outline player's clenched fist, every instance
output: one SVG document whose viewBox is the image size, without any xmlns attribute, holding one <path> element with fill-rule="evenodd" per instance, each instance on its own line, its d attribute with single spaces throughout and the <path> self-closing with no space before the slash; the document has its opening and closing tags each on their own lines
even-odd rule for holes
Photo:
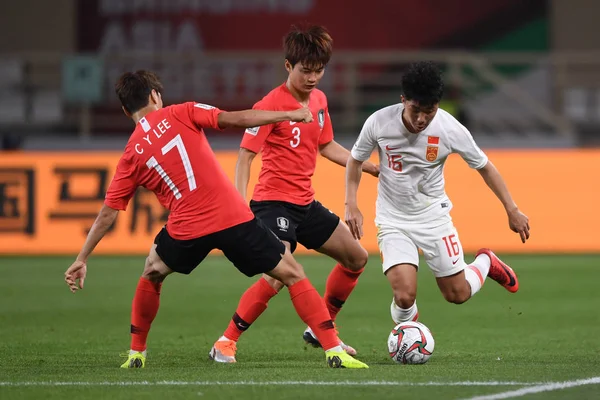
<svg viewBox="0 0 600 400">
<path fill-rule="evenodd" d="M 357 206 L 351 206 L 347 205 L 345 212 L 345 220 L 354 238 L 358 240 L 362 239 L 363 233 L 363 216 Z"/>
<path fill-rule="evenodd" d="M 313 121 L 313 116 L 309 108 L 305 107 L 290 112 L 290 120 L 296 122 L 300 122 L 309 123 Z"/>
</svg>

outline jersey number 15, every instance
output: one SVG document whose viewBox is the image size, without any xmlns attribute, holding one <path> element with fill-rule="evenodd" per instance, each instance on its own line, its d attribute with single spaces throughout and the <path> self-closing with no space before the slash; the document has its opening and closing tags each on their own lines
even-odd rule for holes
<svg viewBox="0 0 600 400">
<path fill-rule="evenodd" d="M 185 170 L 188 182 L 190 192 L 197 188 L 196 182 L 189 157 L 181 137 L 179 133 L 161 149 L 163 156 L 173 148 L 177 148 Z M 158 162 L 154 156 L 153 156 L 148 159 L 146 165 L 151 169 L 155 169 L 168 186 L 174 195 L 175 199 L 179 200 L 182 196 L 179 190 L 167 173 Z"/>
</svg>

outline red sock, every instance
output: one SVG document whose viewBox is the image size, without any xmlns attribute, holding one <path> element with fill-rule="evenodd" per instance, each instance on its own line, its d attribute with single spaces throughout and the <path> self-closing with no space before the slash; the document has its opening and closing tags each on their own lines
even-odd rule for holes
<svg viewBox="0 0 600 400">
<path fill-rule="evenodd" d="M 331 319 L 335 321 L 337 314 L 353 290 L 357 283 L 359 277 L 364 270 L 364 268 L 357 271 L 353 271 L 344 267 L 338 263 L 330 273 L 326 283 L 326 288 L 324 297 Z"/>
<path fill-rule="evenodd" d="M 160 294 L 162 283 L 154 283 L 147 279 L 140 277 L 132 304 L 131 325 L 131 349 L 140 352 L 146 350 L 147 337 L 152 323 L 158 311 L 159 306 Z"/>
<path fill-rule="evenodd" d="M 323 300 L 309 280 L 306 278 L 288 287 L 292 301 L 297 313 L 304 322 L 310 327 L 325 350 L 330 349 L 339 345 L 339 340 L 332 321 Z"/>
<path fill-rule="evenodd" d="M 266 310 L 269 300 L 279 292 L 272 288 L 264 278 L 261 278 L 245 291 L 241 298 L 238 307 L 231 320 L 224 334 L 227 338 L 237 342 L 242 333 L 247 330 L 254 321 Z"/>
</svg>

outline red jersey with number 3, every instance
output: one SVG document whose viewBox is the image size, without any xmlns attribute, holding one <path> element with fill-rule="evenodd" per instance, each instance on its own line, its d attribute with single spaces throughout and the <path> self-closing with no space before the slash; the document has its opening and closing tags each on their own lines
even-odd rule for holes
<svg viewBox="0 0 600 400">
<path fill-rule="evenodd" d="M 219 129 L 217 119 L 221 110 L 204 104 L 190 102 L 164 108 L 150 113 L 139 121 L 125 148 L 124 153 L 118 163 L 115 174 L 106 194 L 105 204 L 113 209 L 125 210 L 137 187 L 141 186 L 153 192 L 162 206 L 170 211 L 166 227 L 170 236 L 179 240 L 198 238 L 248 221 L 253 218 L 253 214 L 218 162 L 203 132 L 203 127 Z"/>
<path fill-rule="evenodd" d="M 312 202 L 314 198 L 314 190 L 310 182 L 315 170 L 319 146 L 333 141 L 333 130 L 328 111 L 326 95 L 321 91 L 315 88 L 310 95 L 308 106 L 313 114 L 313 123 L 297 123 L 288 121 L 252 128 L 246 130 L 240 146 L 255 153 L 262 151 L 262 167 L 252 199 L 256 201 L 283 201 L 299 205 L 306 205 Z M 295 99 L 285 83 L 273 90 L 260 101 L 254 105 L 253 109 L 280 111 L 287 111 L 301 108 L 301 104 Z"/>
</svg>

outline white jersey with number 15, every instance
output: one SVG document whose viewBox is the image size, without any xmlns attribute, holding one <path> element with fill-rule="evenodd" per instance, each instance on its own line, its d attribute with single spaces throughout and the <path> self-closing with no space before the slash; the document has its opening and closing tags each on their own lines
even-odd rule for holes
<svg viewBox="0 0 600 400">
<path fill-rule="evenodd" d="M 449 212 L 453 205 L 446 194 L 443 170 L 446 159 L 452 153 L 458 153 L 472 169 L 482 169 L 489 161 L 484 152 L 477 146 L 468 130 L 446 111 L 439 109 L 428 127 L 418 134 L 409 133 L 402 120 L 403 104 L 399 103 L 376 111 L 367 119 L 351 152 L 353 158 L 359 161 L 366 161 L 377 147 L 380 161 L 380 171 L 375 224 L 420 223 L 432 221 Z"/>
</svg>

